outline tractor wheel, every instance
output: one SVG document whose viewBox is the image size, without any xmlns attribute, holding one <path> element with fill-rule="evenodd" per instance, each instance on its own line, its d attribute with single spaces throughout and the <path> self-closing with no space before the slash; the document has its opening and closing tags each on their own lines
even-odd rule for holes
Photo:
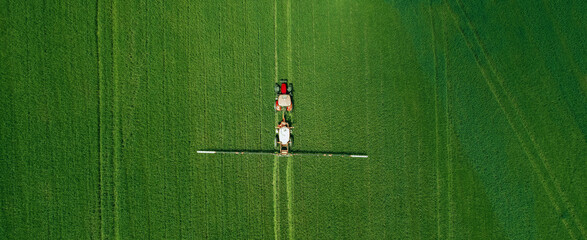
<svg viewBox="0 0 587 240">
<path fill-rule="evenodd" d="M 288 84 L 287 89 L 288 93 L 291 93 L 293 89 L 292 84 Z"/>
<path fill-rule="evenodd" d="M 274 139 L 274 149 L 277 149 L 278 148 L 277 137 L 277 135 Z"/>
<path fill-rule="evenodd" d="M 280 91 L 280 87 L 278 83 L 276 83 L 274 89 L 276 94 L 279 94 Z"/>
<path fill-rule="evenodd" d="M 293 136 L 290 135 L 289 144 L 288 142 L 290 149 L 293 145 Z"/>
</svg>

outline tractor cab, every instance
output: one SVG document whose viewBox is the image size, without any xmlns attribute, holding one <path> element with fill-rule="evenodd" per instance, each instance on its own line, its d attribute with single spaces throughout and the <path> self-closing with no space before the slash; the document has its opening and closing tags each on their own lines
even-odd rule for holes
<svg viewBox="0 0 587 240">
<path fill-rule="evenodd" d="M 275 110 L 281 112 L 282 108 L 286 108 L 287 111 L 291 111 L 293 107 L 292 104 L 292 85 L 287 83 L 287 79 L 282 79 L 281 78 L 280 83 L 276 83 L 275 88 L 276 95 L 275 104 Z"/>
</svg>

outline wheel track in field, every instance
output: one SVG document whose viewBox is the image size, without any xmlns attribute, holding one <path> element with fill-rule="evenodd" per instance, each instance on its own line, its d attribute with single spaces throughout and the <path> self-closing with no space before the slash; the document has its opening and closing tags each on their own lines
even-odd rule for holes
<svg viewBox="0 0 587 240">
<path fill-rule="evenodd" d="M 275 239 L 280 239 L 280 232 L 279 213 L 279 208 L 278 204 L 279 200 L 279 193 L 278 195 L 279 189 L 278 183 L 279 173 L 279 166 L 278 156 L 274 156 L 273 173 L 273 178 L 272 182 L 273 186 L 273 198 L 274 220 L 274 233 Z"/>
<path fill-rule="evenodd" d="M 452 229 L 453 218 L 452 211 L 453 213 L 451 202 L 452 202 L 452 198 L 451 194 L 453 186 L 452 175 L 453 171 L 450 134 L 451 132 L 451 122 L 450 113 L 449 90 L 450 84 L 448 76 L 448 43 L 446 37 L 446 22 L 443 16 L 441 19 L 441 26 L 443 49 L 443 66 L 438 63 L 438 52 L 435 47 L 435 77 L 443 79 L 436 82 L 438 84 L 443 83 L 443 89 L 438 89 L 437 94 L 443 91 L 444 96 L 443 103 L 439 103 L 444 107 L 444 149 L 444 155 L 446 159 L 445 166 L 443 167 L 437 166 L 437 194 L 439 201 L 443 201 L 446 208 L 446 213 L 440 213 L 440 209 L 436 210 L 440 219 L 440 214 L 445 214 L 446 221 L 446 225 L 443 230 L 438 222 L 437 235 L 442 235 L 442 238 L 453 238 L 451 229 Z M 444 171 L 445 183 L 440 184 L 438 178 L 442 174 L 441 171 Z M 439 75 L 437 69 L 442 66 L 443 70 L 443 74 Z M 440 128 L 438 132 L 439 141 L 437 150 L 440 150 Z M 441 184 L 445 188 L 445 193 L 440 193 Z M 441 199 L 445 197 L 445 201 Z M 439 165 L 441 162 L 437 162 Z"/>
<path fill-rule="evenodd" d="M 436 47 L 436 39 L 433 19 L 434 17 L 432 14 L 432 3 L 433 2 L 429 1 L 428 11 L 429 13 L 431 30 L 432 40 L 432 44 L 434 67 L 435 89 L 435 133 L 436 139 L 435 139 L 436 173 L 436 194 L 437 200 L 436 204 L 437 230 L 437 239 L 441 239 L 441 231 L 440 222 L 441 224 L 440 215 L 440 182 L 439 178 L 440 172 L 439 164 L 440 160 L 439 145 L 440 145 L 439 138 L 439 128 L 438 99 L 438 68 Z"/>
<path fill-rule="evenodd" d="M 316 67 L 316 33 L 315 28 L 316 30 L 315 22 L 316 24 L 315 17 L 315 6 L 314 1 L 311 1 L 312 17 L 312 70 L 312 76 L 313 80 L 317 79 L 316 74 L 317 76 Z M 317 112 L 317 106 L 316 101 L 312 101 L 312 107 L 313 112 Z M 312 88 L 313 96 L 317 96 L 318 94 L 317 88 L 313 87 L 315 88 Z M 318 188 L 315 188 L 315 192 L 314 193 L 316 197 L 318 194 Z M 310 193 L 308 195 L 311 197 Z M 302 204 L 304 203 L 303 201 Z"/>
<path fill-rule="evenodd" d="M 100 32 L 100 5 L 99 1 L 96 1 L 96 17 L 95 21 L 96 27 L 96 31 L 95 35 L 96 39 L 96 57 L 97 71 L 98 85 L 97 83 L 98 96 L 97 100 L 98 104 L 97 114 L 98 136 L 98 159 L 99 157 L 98 166 L 98 217 L 99 225 L 98 234 L 100 239 L 104 239 L 103 232 L 103 222 L 102 218 L 103 212 L 102 204 L 103 184 L 103 177 L 102 173 L 103 161 L 103 150 L 102 133 L 101 135 L 103 120 L 101 116 L 103 109 L 102 91 L 103 87 L 103 72 L 103 67 L 102 67 L 100 42 L 99 40 L 101 35 Z"/>
<path fill-rule="evenodd" d="M 274 0 L 274 44 L 274 74 L 275 72 L 274 82 L 277 83 L 278 81 L 278 61 L 277 42 L 277 0 Z"/>
<path fill-rule="evenodd" d="M 287 195 L 288 229 L 288 236 L 290 240 L 294 238 L 293 209 L 293 161 L 292 157 L 287 157 L 286 174 L 286 189 Z M 291 27 L 291 0 L 287 0 L 286 12 L 287 38 L 287 59 L 288 75 L 288 79 L 293 79 L 292 52 Z"/>
<path fill-rule="evenodd" d="M 288 238 L 293 239 L 294 237 L 293 212 L 293 161 L 290 156 L 287 158 L 286 173 L 286 182 L 288 225 Z M 273 183 L 274 219 L 274 229 L 275 239 L 280 239 L 281 235 L 280 222 L 279 199 L 279 157 L 275 155 L 274 160 Z M 287 0 L 286 5 L 286 24 L 287 30 L 286 43 L 287 51 L 286 51 L 288 79 L 291 79 L 293 70 L 292 62 L 291 29 L 291 1 Z M 279 70 L 277 32 L 277 0 L 274 0 L 274 67 L 275 75 L 274 82 L 278 84 L 279 78 Z M 279 113 L 276 113 L 274 122 L 279 122 Z"/>
<path fill-rule="evenodd" d="M 114 111 L 113 120 L 114 124 L 113 131 L 113 140 L 114 144 L 113 159 L 113 194 L 114 236 L 115 240 L 120 238 L 119 220 L 120 216 L 119 209 L 120 208 L 119 203 L 118 183 L 120 178 L 119 168 L 120 163 L 119 162 L 122 155 L 122 113 L 119 96 L 120 95 L 119 82 L 117 74 L 118 68 L 116 62 L 116 57 L 118 45 L 117 42 L 117 31 L 118 31 L 116 1 L 112 0 L 111 10 L 112 32 L 111 38 L 112 44 L 112 67 L 113 75 L 112 73 L 113 87 L 113 105 Z"/>
<path fill-rule="evenodd" d="M 450 233 L 451 222 L 450 195 L 450 188 L 451 186 L 450 177 L 452 170 L 449 153 L 450 144 L 449 140 L 450 134 L 449 128 L 448 93 L 448 81 L 446 69 L 447 69 L 446 40 L 444 37 L 444 22 L 441 18 L 441 32 L 436 30 L 437 27 L 434 19 L 440 16 L 432 14 L 436 11 L 432 7 L 432 3 L 430 0 L 428 10 L 429 14 L 432 39 L 432 44 L 434 68 L 435 90 L 435 134 L 436 138 L 435 142 L 436 170 L 436 224 L 436 234 L 438 239 L 446 238 Z M 442 34 L 442 41 L 444 48 L 442 52 L 444 64 L 444 68 L 442 68 L 439 62 L 438 45 L 438 41 L 437 34 Z M 441 146 L 441 117 L 443 117 L 445 126 L 444 135 L 445 152 L 440 152 Z M 441 170 L 441 158 L 445 158 L 446 162 L 445 171 Z M 445 175 L 448 178 L 442 184 L 441 175 Z M 440 91 L 444 91 L 444 99 L 440 99 Z M 444 108 L 443 116 L 440 115 L 441 108 Z M 440 82 L 445 82 L 441 90 L 440 86 Z M 446 212 L 441 212 L 441 208 L 446 208 Z M 442 222 L 447 222 L 446 226 L 442 226 Z M 441 70 L 444 74 L 442 77 L 440 74 Z"/>
<path fill-rule="evenodd" d="M 151 63 L 149 59 L 150 58 L 146 58 L 145 77 L 145 83 L 146 81 L 145 88 L 147 92 L 148 90 L 148 84 L 149 80 L 150 66 Z M 147 218 L 146 220 L 147 224 L 148 236 L 151 237 L 151 228 L 152 230 L 151 223 L 152 219 L 150 211 L 147 211 Z M 147 3 L 149 3 L 145 1 L 144 6 L 145 12 L 145 16 L 146 28 L 149 29 L 150 27 L 149 18 L 148 20 L 149 13 L 149 9 Z M 149 173 L 145 174 L 146 182 L 148 185 L 151 181 L 150 174 L 148 169 L 152 169 L 151 168 L 149 163 L 145 163 L 146 167 L 145 166 L 145 171 Z M 149 46 L 149 38 L 148 33 L 149 32 L 145 31 L 145 37 L 144 44 L 145 50 L 147 50 Z M 148 198 L 146 202 L 147 208 L 151 208 L 151 200 L 150 202 Z M 151 193 L 149 188 L 145 188 L 147 192 L 147 196 Z M 149 121 L 149 119 L 146 120 Z"/>
<path fill-rule="evenodd" d="M 278 204 L 279 196 L 278 192 L 279 190 L 278 184 L 279 170 L 279 166 L 278 156 L 274 156 L 273 161 L 273 177 L 272 181 L 273 187 L 273 200 L 274 222 L 274 239 L 280 239 L 280 233 L 279 212 L 279 208 Z M 274 32 L 274 83 L 278 83 L 278 63 L 277 40 L 277 0 L 274 0 Z M 277 114 L 275 114 L 274 123 L 277 122 L 278 118 Z"/>
<path fill-rule="evenodd" d="M 565 218 L 560 218 L 572 239 L 577 239 L 570 224 L 573 223 L 584 238 L 586 236 L 585 231 L 581 222 L 577 217 L 572 205 L 566 197 L 550 170 L 543 152 L 538 145 L 534 136 L 530 130 L 516 102 L 504 85 L 504 79 L 499 74 L 494 63 L 489 57 L 482 42 L 464 9 L 463 4 L 460 0 L 454 0 L 465 19 L 468 29 L 473 35 L 473 40 L 468 38 L 459 24 L 459 18 L 448 2 L 445 2 L 452 18 L 464 41 L 471 52 L 482 74 L 485 81 L 503 112 L 511 128 L 514 132 L 529 160 L 535 173 L 539 177 L 540 182 L 557 214 L 562 216 L 566 211 L 561 206 L 567 209 L 571 216 L 572 222 L 567 221 Z M 497 84 L 492 81 L 491 73 L 496 78 Z M 475 54 L 475 47 L 478 47 L 480 55 Z M 518 121 L 521 126 L 521 130 L 516 126 Z M 483 60 L 489 70 L 484 67 Z M 513 109 L 508 111 L 508 107 Z"/>
<path fill-rule="evenodd" d="M 287 159 L 286 174 L 286 187 L 287 197 L 288 219 L 288 228 L 289 226 L 288 233 L 289 239 L 293 239 L 294 237 L 293 215 L 293 205 L 292 207 L 293 201 L 293 162 L 292 157 L 288 157 Z"/>
<path fill-rule="evenodd" d="M 288 76 L 289 74 L 288 79 L 292 77 L 293 76 L 292 69 L 292 48 L 291 44 L 292 40 L 291 39 L 291 0 L 287 0 L 286 5 L 286 15 L 287 35 L 287 58 Z"/>
<path fill-rule="evenodd" d="M 438 144 L 439 146 L 438 138 L 439 140 L 438 125 L 438 86 L 437 81 L 438 83 L 437 68 L 437 58 L 435 37 L 434 24 L 432 20 L 433 17 L 431 12 L 432 10 L 431 5 L 431 1 L 429 1 L 428 11 L 430 20 L 431 33 L 432 39 L 432 46 L 434 67 L 434 71 L 435 89 L 434 94 L 435 104 L 435 141 L 436 173 L 436 188 L 437 198 L 436 207 L 437 213 L 436 211 L 437 217 L 437 239 L 439 239 L 440 233 L 439 206 L 439 180 L 438 175 L 439 170 L 438 165 L 439 159 Z"/>
<path fill-rule="evenodd" d="M 555 31 L 563 49 L 566 54 L 567 60 L 572 66 L 571 70 L 579 80 L 579 75 L 580 75 L 577 71 L 578 68 L 576 63 L 571 56 L 570 51 L 566 42 L 566 38 L 561 34 L 560 29 L 559 23 L 553 16 L 552 9 L 548 6 L 546 1 L 541 1 L 547 10 L 546 14 L 548 15 L 550 20 L 554 23 L 553 27 Z M 556 190 L 560 193 L 560 196 L 564 203 L 568 204 L 569 208 L 568 208 L 571 213 L 575 218 L 577 226 L 584 239 L 587 236 L 583 226 L 580 220 L 576 218 L 576 214 L 574 210 L 573 205 L 569 202 L 568 198 L 564 195 L 559 183 L 553 178 L 552 180 L 554 181 Z M 544 154 L 542 151 L 538 151 L 541 156 L 541 159 L 544 163 L 545 169 L 548 170 L 549 168 L 545 160 Z M 527 30 L 528 33 L 532 31 L 528 28 L 528 24 L 526 21 L 524 25 L 526 32 Z M 534 142 L 535 137 L 532 137 L 533 142 L 536 146 L 539 145 Z M 535 41 L 533 37 L 529 34 L 531 40 Z M 578 124 L 574 118 L 576 124 Z M 532 134 L 529 131 L 528 134 Z M 516 6 L 520 7 L 519 5 Z"/>
<path fill-rule="evenodd" d="M 452 216 L 451 202 L 452 181 L 452 171 L 453 173 L 452 164 L 452 158 L 450 146 L 450 134 L 451 130 L 450 127 L 451 121 L 449 113 L 450 113 L 450 106 L 448 93 L 449 91 L 448 70 L 448 55 L 446 54 L 448 51 L 448 44 L 446 41 L 446 35 L 444 40 L 445 62 L 444 70 L 445 90 L 445 132 L 446 152 L 447 162 L 446 166 L 447 172 L 446 171 L 447 180 L 446 178 L 447 184 L 446 183 L 447 191 L 446 195 L 447 201 L 447 213 L 448 223 L 446 233 L 447 238 L 451 238 Z M 444 22 L 442 27 L 445 27 Z"/>
<path fill-rule="evenodd" d="M 119 175 L 118 167 L 121 154 L 121 111 L 119 97 L 118 79 L 116 73 L 117 69 L 115 56 L 117 47 L 116 40 L 116 33 L 117 29 L 115 1 L 105 0 L 107 1 L 97 1 L 96 8 L 96 53 L 98 81 L 98 116 L 99 170 L 98 168 L 99 180 L 98 184 L 99 192 L 99 210 L 100 231 L 99 235 L 101 239 L 113 237 L 114 238 L 119 238 L 119 212 L 117 182 Z M 107 127 L 111 125 L 111 130 Z"/>
</svg>

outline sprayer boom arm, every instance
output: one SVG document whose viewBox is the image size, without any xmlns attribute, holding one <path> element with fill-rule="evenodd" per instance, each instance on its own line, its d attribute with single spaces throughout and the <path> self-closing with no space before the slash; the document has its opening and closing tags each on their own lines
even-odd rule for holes
<svg viewBox="0 0 587 240">
<path fill-rule="evenodd" d="M 361 158 L 368 158 L 368 156 L 366 155 L 351 154 L 329 153 L 290 153 L 286 155 L 271 152 L 255 151 L 197 151 L 197 153 L 204 154 L 227 154 L 246 155 L 244 154 L 251 155 L 266 155 L 289 156 L 306 156 L 329 157 L 340 157 Z"/>
</svg>

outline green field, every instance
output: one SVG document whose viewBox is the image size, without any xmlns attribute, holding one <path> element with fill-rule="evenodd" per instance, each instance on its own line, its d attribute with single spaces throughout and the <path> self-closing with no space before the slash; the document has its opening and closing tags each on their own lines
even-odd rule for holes
<svg viewBox="0 0 587 240">
<path fill-rule="evenodd" d="M 0 239 L 469 239 L 587 239 L 587 2 L 581 0 L 549 1 L 379 0 L 355 1 L 333 0 L 188 1 L 110 0 L 30 1 L 0 0 Z M 274 125 L 279 121 L 273 109 L 273 83 L 285 77 L 294 85 L 294 110 L 291 116 L 296 151 L 356 152 L 370 155 L 367 159 L 217 155 L 197 155 L 197 149 L 272 150 Z"/>
</svg>

